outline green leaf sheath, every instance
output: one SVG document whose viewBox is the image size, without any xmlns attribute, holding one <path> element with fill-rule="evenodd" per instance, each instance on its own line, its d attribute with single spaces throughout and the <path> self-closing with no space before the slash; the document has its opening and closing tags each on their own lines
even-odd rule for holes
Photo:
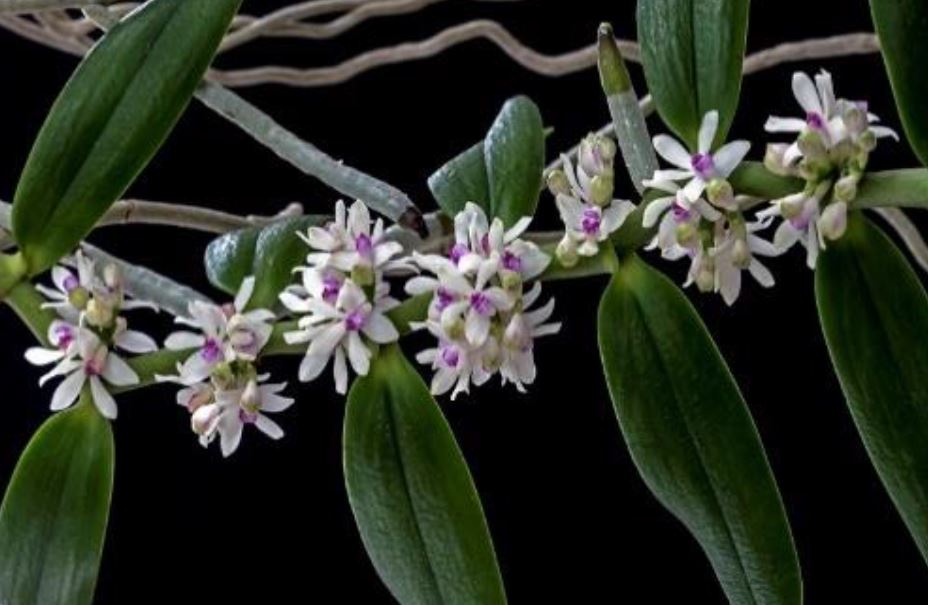
<svg viewBox="0 0 928 605">
<path fill-rule="evenodd" d="M 821 323 L 832 359 L 853 418 L 875 468 L 923 555 L 928 561 L 928 396 L 928 296 L 906 259 L 884 233 L 859 213 L 854 213 L 843 238 L 831 244 L 819 259 L 816 274 L 816 295 Z"/>
<path fill-rule="evenodd" d="M 506 102 L 490 129 L 485 139 L 469 148 L 448 162 L 428 179 L 429 187 L 441 208 L 448 216 L 453 217 L 462 210 L 467 202 L 473 202 L 481 206 L 490 217 L 500 217 L 508 228 L 522 216 L 533 216 L 541 192 L 545 153 L 544 144 L 545 135 L 541 115 L 536 105 L 526 97 L 514 97 Z"/>
<path fill-rule="evenodd" d="M 394 344 L 381 350 L 368 375 L 357 379 L 348 396 L 344 433 L 344 469 L 350 502 L 365 546 L 375 568 L 395 598 L 403 605 L 434 604 L 494 605 L 507 602 L 487 525 L 467 465 L 441 412 L 419 375 Z"/>
<path fill-rule="evenodd" d="M 75 247 L 114 201 L 122 195 L 158 149 L 182 113 L 202 77 L 240 4 L 240 0 L 152 0 L 108 32 L 78 67 L 53 106 L 38 135 L 15 194 L 12 220 L 14 234 L 32 275 L 43 271 Z"/>
<path fill-rule="evenodd" d="M 925 110 L 925 100 L 928 96 L 928 80 L 925 76 L 925 67 L 928 60 L 928 4 L 923 0 L 870 0 L 871 10 L 885 64 L 889 75 L 899 114 L 909 142 L 923 164 L 928 165 L 928 114 Z"/>
<path fill-rule="evenodd" d="M 721 116 L 715 144 L 724 141 L 736 110 L 741 86 L 742 66 L 746 42 L 749 0 L 640 0 L 637 9 L 638 36 L 646 79 L 658 111 L 665 123 L 694 149 L 701 119 L 707 111 L 718 110 Z"/>
<path fill-rule="evenodd" d="M 522 217 L 534 215 L 541 191 L 545 157 L 545 138 L 542 118 L 537 106 L 529 98 L 520 96 L 507 101 L 487 134 L 484 145 L 484 153 L 490 192 L 492 216 L 501 218 L 505 226 L 509 227 Z"/>
<path fill-rule="evenodd" d="M 486 167 L 484 160 L 484 142 L 480 141 L 449 161 L 429 177 L 428 185 L 439 206 L 448 216 L 453 217 L 462 210 L 467 202 L 478 203 L 489 215 L 491 212 L 489 186 Z"/>
<path fill-rule="evenodd" d="M 250 304 L 252 308 L 273 308 L 277 302 L 277 296 L 286 286 L 294 281 L 292 270 L 297 266 L 303 264 L 309 249 L 296 233 L 306 231 L 309 227 L 323 224 L 329 217 L 310 215 L 278 221 L 266 227 L 250 228 L 231 232 L 213 240 L 206 249 L 204 260 L 208 278 L 213 285 L 234 296 L 245 276 L 255 275 L 256 285 Z"/>
<path fill-rule="evenodd" d="M 20 459 L 6 492 L 0 512 L 0 603 L 15 605 L 86 605 L 92 602 L 105 534 L 112 490 L 114 466 L 114 446 L 110 425 L 96 410 L 88 396 L 84 396 L 79 406 L 52 416 L 35 434 Z"/>
<path fill-rule="evenodd" d="M 620 425 L 632 458 L 647 485 L 660 502 L 687 527 L 703 548 L 730 602 L 737 605 L 796 605 L 802 602 L 802 586 L 798 561 L 785 511 L 762 445 L 746 405 L 726 365 L 691 304 L 672 282 L 632 254 L 623 259 L 604 295 L 599 310 L 599 342 L 606 379 Z"/>
</svg>

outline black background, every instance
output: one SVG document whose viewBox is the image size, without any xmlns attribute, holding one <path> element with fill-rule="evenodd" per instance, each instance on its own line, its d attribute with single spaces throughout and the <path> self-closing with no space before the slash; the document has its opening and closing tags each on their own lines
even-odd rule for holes
<svg viewBox="0 0 928 605">
<path fill-rule="evenodd" d="M 198 446 L 169 387 L 122 396 L 115 429 L 118 453 L 114 500 L 96 602 L 390 603 L 390 597 L 367 560 L 349 511 L 341 476 L 340 437 L 343 406 L 327 374 L 314 384 L 290 386 L 299 403 L 281 419 L 288 436 L 276 444 L 252 430 L 230 461 Z M 628 457 L 604 387 L 595 342 L 595 311 L 603 279 L 551 285 L 565 330 L 539 344 L 540 377 L 527 397 L 490 385 L 464 401 L 441 402 L 476 477 L 512 603 L 721 603 L 724 599 L 696 541 L 649 495 Z M 785 500 L 800 554 L 808 602 L 917 603 L 928 595 L 928 571 L 867 460 L 830 367 L 814 309 L 812 277 L 798 251 L 772 263 L 779 285 L 768 292 L 751 283 L 732 310 L 717 297 L 691 295 L 738 378 L 758 425 Z M 429 60 L 379 69 L 342 85 L 312 90 L 267 85 L 240 92 L 320 148 L 409 192 L 424 207 L 433 208 L 424 180 L 440 163 L 482 136 L 504 99 L 520 92 L 534 97 L 554 134 L 547 140 L 550 158 L 608 119 L 594 70 L 552 80 L 524 71 L 486 42 L 471 42 Z M 272 213 L 297 200 L 311 210 L 330 208 L 337 195 L 282 162 L 195 101 L 161 152 L 129 192 L 136 197 L 202 205 L 245 213 Z M 497 18 L 529 45 L 553 54 L 591 43 L 600 20 L 612 20 L 620 37 L 634 37 L 633 1 L 483 3 L 452 0 L 412 16 L 370 21 L 332 42 L 268 41 L 222 57 L 220 67 L 260 64 L 327 65 L 371 47 L 425 37 L 448 25 L 478 16 Z M 0 36 L 2 131 L 0 135 L 0 197 L 10 200 L 34 134 L 77 60 L 2 32 Z M 0 483 L 5 483 L 30 435 L 46 417 L 51 391 L 35 385 L 39 373 L 21 358 L 30 336 L 6 309 L 0 309 L 0 410 Z M 872 28 L 865 1 L 823 2 L 784 0 L 754 2 L 748 49 L 757 50 L 776 43 Z M 91 239 L 111 251 L 208 291 L 200 260 L 207 236 L 163 228 L 119 227 L 98 231 Z M 763 121 L 769 113 L 796 114 L 786 66 L 748 77 L 732 135 L 756 141 L 752 158 L 762 157 Z M 867 99 L 890 126 L 899 127 L 881 62 L 877 55 L 798 65 L 809 71 L 824 66 L 834 73 L 839 95 Z M 874 168 L 915 165 L 907 146 L 887 144 L 873 158 Z M 557 225 L 552 201 L 544 195 L 537 225 Z M 263 13 L 281 3 L 245 0 L 244 12 Z M 163 337 L 170 323 L 163 317 L 140 323 Z M 295 375 L 296 359 L 269 363 L 277 373 Z M 660 264 L 678 278 L 684 267 Z M 632 71 L 642 91 L 639 68 Z"/>
</svg>

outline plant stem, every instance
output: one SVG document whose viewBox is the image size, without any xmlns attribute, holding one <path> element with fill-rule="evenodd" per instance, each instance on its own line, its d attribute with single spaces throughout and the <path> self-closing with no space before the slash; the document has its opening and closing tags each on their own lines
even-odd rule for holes
<svg viewBox="0 0 928 605">
<path fill-rule="evenodd" d="M 73 8 L 79 8 L 95 4 L 112 4 L 117 0 L 3 0 L 0 3 L 0 13 L 26 13 L 53 10 L 59 10 Z"/>
</svg>

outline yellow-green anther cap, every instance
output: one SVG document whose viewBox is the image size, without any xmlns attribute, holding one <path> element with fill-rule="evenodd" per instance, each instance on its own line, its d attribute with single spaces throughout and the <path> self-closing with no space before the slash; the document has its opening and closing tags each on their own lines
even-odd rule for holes
<svg viewBox="0 0 928 605">
<path fill-rule="evenodd" d="M 606 95 L 610 96 L 631 90 L 631 83 L 628 71 L 623 58 L 616 43 L 612 26 L 608 23 L 602 23 L 598 30 L 598 64 L 602 87 Z"/>
</svg>

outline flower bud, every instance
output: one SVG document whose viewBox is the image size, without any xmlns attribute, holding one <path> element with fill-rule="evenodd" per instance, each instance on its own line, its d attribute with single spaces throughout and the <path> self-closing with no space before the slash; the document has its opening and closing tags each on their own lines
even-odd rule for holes
<svg viewBox="0 0 928 605">
<path fill-rule="evenodd" d="M 446 316 L 443 313 L 441 320 L 441 327 L 450 340 L 458 340 L 464 337 L 465 333 L 465 321 L 458 315 L 450 316 Z"/>
<path fill-rule="evenodd" d="M 703 293 L 712 292 L 715 286 L 714 264 L 709 259 L 704 259 L 700 264 L 695 281 L 698 289 Z"/>
<path fill-rule="evenodd" d="M 563 170 L 557 169 L 548 173 L 546 180 L 547 187 L 551 194 L 555 196 L 560 195 L 571 195 L 572 192 L 569 181 Z"/>
<path fill-rule="evenodd" d="M 780 143 L 767 144 L 764 160 L 764 166 L 770 172 L 778 175 L 785 176 L 792 174 L 792 168 L 786 164 L 785 155 L 789 145 Z"/>
<path fill-rule="evenodd" d="M 826 158 L 816 159 L 805 158 L 800 162 L 798 171 L 801 178 L 808 181 L 818 181 L 827 177 L 832 171 L 834 167 L 830 161 Z"/>
<path fill-rule="evenodd" d="M 616 146 L 610 137 L 594 134 L 589 134 L 581 141 L 578 153 L 578 160 L 580 168 L 590 177 L 612 172 L 612 163 L 616 153 Z"/>
<path fill-rule="evenodd" d="M 203 436 L 208 436 L 213 433 L 216 429 L 221 411 L 219 404 L 214 403 L 201 406 L 194 411 L 191 417 L 191 427 L 194 433 Z"/>
<path fill-rule="evenodd" d="M 362 288 L 373 285 L 375 277 L 372 267 L 364 263 L 358 263 L 352 268 L 350 277 L 353 282 Z"/>
<path fill-rule="evenodd" d="M 610 204 L 613 198 L 614 186 L 614 177 L 610 174 L 600 174 L 592 178 L 589 191 L 592 202 L 600 207 L 604 207 Z"/>
<path fill-rule="evenodd" d="M 213 389 L 209 384 L 202 383 L 192 387 L 193 391 L 189 395 L 186 400 L 178 399 L 179 403 L 185 406 L 191 414 L 200 408 L 210 403 L 213 398 Z"/>
<path fill-rule="evenodd" d="M 819 229 L 826 238 L 832 240 L 836 240 L 843 236 L 846 230 L 847 224 L 847 204 L 842 201 L 837 201 L 828 205 L 823 211 L 818 223 Z"/>
<path fill-rule="evenodd" d="M 797 193 L 778 200 L 778 206 L 780 214 L 783 218 L 788 220 L 798 217 L 802 212 L 808 197 L 803 193 Z"/>
<path fill-rule="evenodd" d="M 877 136 L 869 129 L 858 137 L 857 142 L 858 146 L 863 150 L 867 152 L 873 151 L 877 145 Z"/>
<path fill-rule="evenodd" d="M 107 328 L 111 326 L 115 319 L 114 309 L 108 304 L 100 299 L 95 297 L 90 300 L 86 305 L 85 314 L 86 321 L 90 324 L 99 328 Z"/>
<path fill-rule="evenodd" d="M 708 200 L 715 206 L 723 208 L 730 208 L 734 202 L 734 192 L 732 186 L 726 179 L 716 178 L 709 182 L 706 189 Z"/>
<path fill-rule="evenodd" d="M 500 272 L 500 280 L 503 288 L 508 291 L 517 291 L 521 289 L 522 283 L 522 278 L 519 272 L 503 269 Z"/>
<path fill-rule="evenodd" d="M 213 370 L 211 374 L 213 383 L 218 390 L 226 390 L 230 388 L 234 385 L 236 379 L 234 370 L 232 366 L 229 362 L 220 362 Z"/>
<path fill-rule="evenodd" d="M 567 269 L 576 265 L 579 259 L 576 241 L 566 233 L 557 246 L 556 251 L 556 257 L 559 263 Z"/>
<path fill-rule="evenodd" d="M 531 335 L 522 315 L 517 313 L 512 318 L 509 322 L 503 334 L 502 342 L 506 347 L 516 350 L 522 350 L 531 344 Z"/>
<path fill-rule="evenodd" d="M 861 134 L 868 128 L 869 122 L 867 112 L 855 105 L 851 107 L 844 113 L 843 118 L 844 123 L 847 129 L 853 136 L 857 136 Z"/>
<path fill-rule="evenodd" d="M 250 379 L 242 393 L 239 404 L 242 409 L 251 414 L 257 413 L 261 408 L 261 398 L 259 389 L 255 379 Z"/>
<path fill-rule="evenodd" d="M 828 154 L 828 150 L 820 133 L 814 130 L 806 130 L 798 137 L 797 144 L 805 157 L 812 160 L 825 158 Z"/>
<path fill-rule="evenodd" d="M 741 269 L 746 269 L 750 264 L 752 260 L 752 255 L 749 246 L 744 238 L 739 237 L 735 239 L 732 250 L 732 261 L 735 266 Z"/>
<path fill-rule="evenodd" d="M 847 203 L 852 201 L 857 195 L 857 185 L 861 175 L 852 174 L 840 178 L 835 185 L 834 190 L 834 197 L 837 201 Z"/>
<path fill-rule="evenodd" d="M 103 280 L 106 287 L 113 291 L 118 291 L 122 289 L 123 283 L 121 271 L 117 265 L 111 263 L 106 265 L 105 266 L 103 272 Z"/>
<path fill-rule="evenodd" d="M 68 292 L 68 301 L 75 309 L 84 310 L 90 301 L 90 294 L 87 289 L 81 286 L 76 286 Z"/>
<path fill-rule="evenodd" d="M 829 152 L 829 157 L 833 165 L 842 166 L 857 154 L 858 149 L 857 145 L 849 139 L 843 139 L 836 144 Z"/>
<path fill-rule="evenodd" d="M 684 222 L 677 225 L 675 229 L 675 235 L 677 243 L 682 246 L 687 247 L 691 245 L 695 241 L 698 236 L 697 228 L 692 224 L 688 222 Z"/>
</svg>

